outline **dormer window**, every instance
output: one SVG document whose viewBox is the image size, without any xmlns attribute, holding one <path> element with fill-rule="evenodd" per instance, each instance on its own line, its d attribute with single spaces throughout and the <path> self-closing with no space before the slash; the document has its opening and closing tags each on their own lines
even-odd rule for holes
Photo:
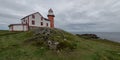
<svg viewBox="0 0 120 60">
<path fill-rule="evenodd" d="M 32 13 L 32 18 L 35 19 L 35 15 L 33 14 Z"/>
</svg>

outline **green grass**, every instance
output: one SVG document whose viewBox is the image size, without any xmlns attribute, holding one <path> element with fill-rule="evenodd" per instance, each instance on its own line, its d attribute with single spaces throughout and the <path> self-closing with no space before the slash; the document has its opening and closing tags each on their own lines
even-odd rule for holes
<svg viewBox="0 0 120 60">
<path fill-rule="evenodd" d="M 57 53 L 54 51 L 48 49 L 44 47 L 35 46 L 33 45 L 24 43 L 24 41 L 30 38 L 31 37 L 33 37 L 31 33 L 32 32 L 14 32 L 4 31 L 0 31 L 0 60 L 120 60 L 120 43 L 117 43 L 105 40 L 97 39 L 86 39 L 79 37 L 76 36 L 66 32 L 62 32 L 64 33 L 64 37 L 66 37 L 66 39 L 74 42 L 77 44 L 77 48 L 74 51 L 70 52 L 64 51 Z M 51 37 L 58 40 L 62 40 L 63 39 L 60 35 L 62 34 L 59 33 L 54 34 L 54 37 Z M 58 37 L 59 36 L 61 37 Z"/>
</svg>

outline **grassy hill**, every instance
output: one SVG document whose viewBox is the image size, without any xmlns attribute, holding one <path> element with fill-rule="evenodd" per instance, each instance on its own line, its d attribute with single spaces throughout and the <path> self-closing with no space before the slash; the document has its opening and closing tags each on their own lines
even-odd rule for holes
<svg viewBox="0 0 120 60">
<path fill-rule="evenodd" d="M 49 49 L 45 46 L 42 46 L 45 44 L 41 44 L 39 43 L 38 45 L 38 41 L 39 42 L 43 41 L 42 37 L 45 37 L 44 34 L 41 34 L 35 35 L 35 32 L 30 31 L 26 32 L 16 32 L 2 31 L 1 29 L 0 34 L 0 60 L 120 60 L 120 44 L 118 43 L 112 42 L 107 40 L 97 39 L 85 39 L 81 37 L 76 36 L 62 30 L 56 29 L 50 29 L 52 33 L 48 36 L 48 39 L 57 41 L 61 42 L 64 41 L 64 37 L 65 39 L 65 40 L 71 43 L 76 44 L 76 47 L 73 51 L 69 51 L 65 49 L 58 53 L 56 51 Z M 33 38 L 36 37 L 38 38 Z M 26 42 L 27 41 L 29 42 Z"/>
</svg>

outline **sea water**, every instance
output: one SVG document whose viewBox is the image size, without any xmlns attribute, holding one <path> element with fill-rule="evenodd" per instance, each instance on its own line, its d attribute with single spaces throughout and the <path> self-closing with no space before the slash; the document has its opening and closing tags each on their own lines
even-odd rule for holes
<svg viewBox="0 0 120 60">
<path fill-rule="evenodd" d="M 103 39 L 106 39 L 117 42 L 120 42 L 120 32 L 72 32 L 75 34 L 95 34 L 99 37 Z"/>
</svg>

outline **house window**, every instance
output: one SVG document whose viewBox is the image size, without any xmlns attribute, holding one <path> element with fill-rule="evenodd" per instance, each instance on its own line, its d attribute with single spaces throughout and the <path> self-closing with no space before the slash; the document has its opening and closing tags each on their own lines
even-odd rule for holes
<svg viewBox="0 0 120 60">
<path fill-rule="evenodd" d="M 32 16 L 33 20 L 35 17 L 33 13 Z"/>
<path fill-rule="evenodd" d="M 41 20 L 43 20 L 43 17 L 41 17 Z"/>
<path fill-rule="evenodd" d="M 26 23 L 27 25 L 27 20 Z"/>
<path fill-rule="evenodd" d="M 43 24 L 43 22 L 41 22 L 41 27 Z"/>
<path fill-rule="evenodd" d="M 48 26 L 48 23 L 46 23 L 46 26 Z"/>
<path fill-rule="evenodd" d="M 35 25 L 35 21 L 32 20 L 32 25 Z"/>
<path fill-rule="evenodd" d="M 23 20 L 24 22 L 26 21 L 24 20 Z"/>
</svg>

